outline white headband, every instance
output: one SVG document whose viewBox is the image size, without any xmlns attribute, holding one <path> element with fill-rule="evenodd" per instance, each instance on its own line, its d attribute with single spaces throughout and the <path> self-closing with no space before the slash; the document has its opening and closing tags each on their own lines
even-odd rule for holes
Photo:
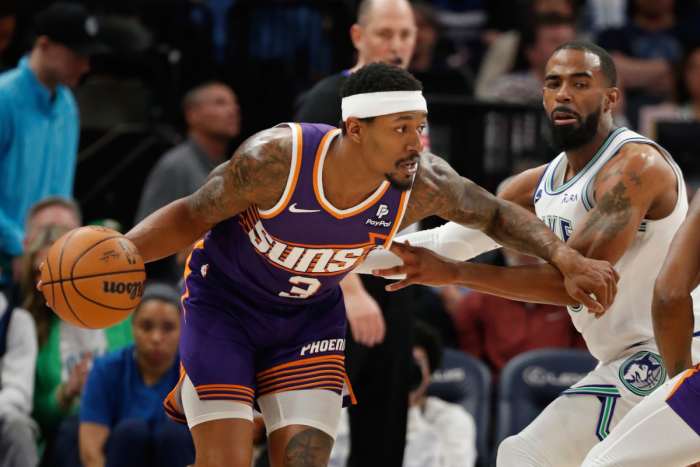
<svg viewBox="0 0 700 467">
<path fill-rule="evenodd" d="M 422 111 L 427 112 L 427 105 L 421 91 L 385 91 L 383 92 L 363 93 L 342 98 L 342 120 L 346 121 L 348 117 L 365 118 L 409 111 Z"/>
</svg>

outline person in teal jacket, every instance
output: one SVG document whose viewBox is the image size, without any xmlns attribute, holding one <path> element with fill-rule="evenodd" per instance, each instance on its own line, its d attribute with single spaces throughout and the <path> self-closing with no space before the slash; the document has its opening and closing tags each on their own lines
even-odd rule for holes
<svg viewBox="0 0 700 467">
<path fill-rule="evenodd" d="M 0 265 L 2 269 L 4 286 L 11 281 L 11 259 L 21 255 L 25 218 L 31 206 L 44 197 L 54 195 L 68 197 L 72 195 L 79 135 L 79 119 L 77 106 L 69 87 L 76 86 L 81 78 L 89 69 L 89 55 L 103 48 L 97 41 L 99 27 L 95 18 L 88 15 L 83 7 L 77 4 L 55 3 L 35 17 L 35 30 L 37 37 L 29 54 L 21 60 L 18 66 L 0 75 Z"/>
</svg>

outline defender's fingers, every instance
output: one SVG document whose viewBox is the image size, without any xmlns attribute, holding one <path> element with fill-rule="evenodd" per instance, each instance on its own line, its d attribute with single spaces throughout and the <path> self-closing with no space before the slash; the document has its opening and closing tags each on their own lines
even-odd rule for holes
<svg viewBox="0 0 700 467">
<path fill-rule="evenodd" d="M 385 286 L 385 290 L 391 292 L 393 292 L 404 288 L 412 284 L 413 282 L 408 279 L 405 279 L 400 281 L 391 283 Z"/>
<path fill-rule="evenodd" d="M 402 275 L 406 274 L 406 265 L 400 265 L 392 267 L 383 269 L 376 269 L 372 270 L 372 274 L 378 276 L 384 277 L 388 277 L 398 275 Z"/>
</svg>

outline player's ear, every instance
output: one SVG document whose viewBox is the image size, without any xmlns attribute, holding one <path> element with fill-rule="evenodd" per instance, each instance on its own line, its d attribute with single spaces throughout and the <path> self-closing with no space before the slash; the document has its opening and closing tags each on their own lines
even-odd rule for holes
<svg viewBox="0 0 700 467">
<path fill-rule="evenodd" d="M 346 132 L 346 136 L 356 143 L 360 143 L 362 130 L 362 126 L 359 119 L 355 117 L 348 117 L 345 122 Z"/>
<path fill-rule="evenodd" d="M 362 25 L 356 23 L 351 26 L 350 31 L 350 37 L 353 44 L 356 49 L 360 49 L 363 30 Z"/>
<path fill-rule="evenodd" d="M 608 111 L 614 109 L 619 105 L 622 95 L 619 88 L 615 87 L 610 87 L 606 92 L 604 101 L 603 106 L 603 111 Z"/>
</svg>

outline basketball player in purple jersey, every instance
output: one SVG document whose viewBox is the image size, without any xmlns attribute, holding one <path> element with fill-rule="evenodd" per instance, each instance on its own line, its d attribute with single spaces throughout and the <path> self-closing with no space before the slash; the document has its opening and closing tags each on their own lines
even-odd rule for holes
<svg viewBox="0 0 700 467">
<path fill-rule="evenodd" d="M 614 272 L 607 262 L 587 259 L 564 245 L 534 215 L 516 205 L 498 199 L 458 174 L 439 157 L 422 153 L 421 134 L 428 114 L 421 84 L 407 71 L 385 64 L 370 64 L 350 76 L 342 89 L 343 130 L 320 124 L 283 124 L 252 136 L 238 148 L 231 160 L 216 168 L 198 192 L 162 207 L 127 233 L 147 262 L 173 254 L 199 239 L 188 261 L 183 299 L 183 326 L 181 344 L 182 378 L 165 403 L 167 413 L 189 425 L 196 446 L 196 467 L 228 466 L 249 467 L 252 455 L 253 403 L 257 403 L 265 420 L 272 466 L 326 466 L 341 410 L 345 386 L 344 358 L 345 312 L 339 283 L 374 247 L 388 247 L 401 225 L 408 225 L 433 214 L 482 230 L 503 245 L 544 258 L 561 271 L 571 297 L 601 311 L 609 306 L 616 289 Z M 589 294 L 604 298 L 594 301 Z"/>
<path fill-rule="evenodd" d="M 581 466 L 586 467 L 653 467 L 659 466 L 682 467 L 700 461 L 700 365 L 693 366 L 691 356 L 691 345 L 694 335 L 694 311 L 700 304 L 694 302 L 690 294 L 700 286 L 700 195 L 696 195 L 689 209 L 688 216 L 675 235 L 664 264 L 655 283 L 652 310 L 655 338 L 670 379 L 630 411 L 620 422 L 611 435 L 591 450 Z"/>
</svg>

